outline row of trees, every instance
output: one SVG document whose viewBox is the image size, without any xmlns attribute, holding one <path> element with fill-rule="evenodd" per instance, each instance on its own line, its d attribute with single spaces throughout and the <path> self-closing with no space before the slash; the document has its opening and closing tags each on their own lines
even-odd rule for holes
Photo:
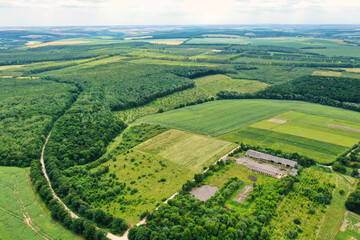
<svg viewBox="0 0 360 240">
<path fill-rule="evenodd" d="M 356 212 L 354 213 L 360 214 L 360 192 L 359 185 L 358 183 L 357 189 L 349 195 L 349 196 L 345 203 L 346 208 L 351 211 Z"/>
</svg>

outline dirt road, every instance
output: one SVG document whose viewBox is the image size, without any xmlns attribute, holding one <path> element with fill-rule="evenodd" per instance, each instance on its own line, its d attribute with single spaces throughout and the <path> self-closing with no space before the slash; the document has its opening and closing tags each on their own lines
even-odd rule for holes
<svg viewBox="0 0 360 240">
<path fill-rule="evenodd" d="M 48 183 L 54 198 L 58 200 L 70 214 L 72 218 L 74 218 L 76 219 L 80 217 L 77 215 L 67 207 L 57 195 L 54 191 L 52 187 L 51 183 L 46 171 L 46 167 L 44 161 L 44 152 L 49 139 L 51 135 L 51 132 L 50 132 L 43 146 L 43 148 L 41 154 L 41 159 L 42 170 L 45 177 Z M 125 237 L 125 233 L 123 237 L 117 236 L 108 232 L 109 233 L 106 233 L 107 238 L 111 239 L 112 240 L 127 240 L 127 232 Z M 97 226 L 96 229 L 99 229 Z"/>
</svg>

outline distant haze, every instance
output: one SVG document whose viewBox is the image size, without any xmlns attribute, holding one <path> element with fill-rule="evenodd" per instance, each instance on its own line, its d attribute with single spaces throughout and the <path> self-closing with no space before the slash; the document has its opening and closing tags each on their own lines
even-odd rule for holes
<svg viewBox="0 0 360 240">
<path fill-rule="evenodd" d="M 273 23 L 290 24 L 360 24 L 360 0 L 354 0 L 179 0 L 72 0 L 0 0 L 0 26 L 69 26 L 92 25 L 155 25 L 186 24 L 269 24 Z"/>
</svg>

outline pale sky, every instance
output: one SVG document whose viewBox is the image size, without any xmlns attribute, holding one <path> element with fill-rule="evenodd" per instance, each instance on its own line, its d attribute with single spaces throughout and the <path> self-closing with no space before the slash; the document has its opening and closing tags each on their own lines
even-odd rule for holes
<svg viewBox="0 0 360 240">
<path fill-rule="evenodd" d="M 195 24 L 360 24 L 360 0 L 147 0 L 30 0 L 0 0 L 0 26 L 62 26 L 117 25 L 152 25 Z"/>
</svg>

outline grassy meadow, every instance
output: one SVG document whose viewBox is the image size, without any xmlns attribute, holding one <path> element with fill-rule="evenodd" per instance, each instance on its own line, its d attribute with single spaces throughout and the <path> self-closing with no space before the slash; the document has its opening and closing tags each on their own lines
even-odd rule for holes
<svg viewBox="0 0 360 240">
<path fill-rule="evenodd" d="M 117 180 L 126 184 L 128 193 L 124 194 L 116 201 L 112 201 L 107 203 L 103 202 L 98 206 L 116 216 L 124 218 L 129 224 L 136 224 L 140 219 L 140 215 L 144 212 L 154 210 L 156 206 L 172 195 L 181 188 L 182 184 L 188 180 L 192 179 L 194 172 L 181 164 L 177 164 L 160 156 L 144 152 L 134 149 L 128 153 L 122 154 L 117 156 L 115 161 L 110 161 L 103 164 L 94 170 L 98 169 L 105 166 L 109 166 L 109 176 L 115 175 Z"/>
<path fill-rule="evenodd" d="M 207 178 L 205 183 L 211 186 L 215 186 L 219 188 L 223 187 L 224 183 L 228 182 L 231 178 L 237 177 L 239 180 L 243 181 L 245 185 L 248 185 L 254 183 L 249 178 L 250 174 L 256 177 L 257 179 L 256 184 L 263 184 L 267 182 L 276 181 L 277 181 L 277 179 L 269 177 L 265 175 L 253 172 L 253 171 L 246 169 L 246 167 L 245 166 L 240 164 L 233 163 L 229 165 L 217 172 L 213 175 L 211 177 Z"/>
<path fill-rule="evenodd" d="M 80 239 L 51 218 L 42 208 L 31 187 L 26 170 L 24 169 L 9 167 L 0 167 L 0 186 L 2 190 L 0 197 L 0 239 L 26 239 L 31 240 L 44 239 Z"/>
</svg>

